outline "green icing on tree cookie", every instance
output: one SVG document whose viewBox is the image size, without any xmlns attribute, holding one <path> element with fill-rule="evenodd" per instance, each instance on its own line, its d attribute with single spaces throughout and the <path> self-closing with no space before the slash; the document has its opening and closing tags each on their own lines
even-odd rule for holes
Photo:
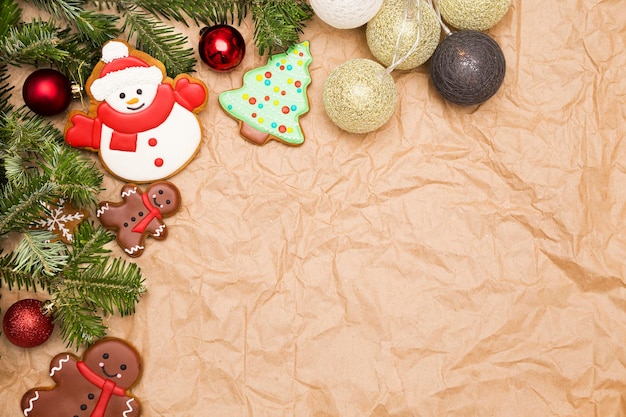
<svg viewBox="0 0 626 417">
<path fill-rule="evenodd" d="M 304 141 L 304 135 L 299 123 L 299 117 L 309 111 L 309 105 L 306 91 L 311 79 L 308 68 L 312 60 L 307 40 L 292 47 L 284 53 L 272 55 L 266 65 L 246 72 L 243 77 L 243 85 L 240 89 L 229 90 L 220 94 L 219 99 L 220 105 L 228 114 L 242 123 L 240 132 L 245 139 L 257 144 L 263 144 L 273 138 L 289 145 L 301 145 Z"/>
</svg>

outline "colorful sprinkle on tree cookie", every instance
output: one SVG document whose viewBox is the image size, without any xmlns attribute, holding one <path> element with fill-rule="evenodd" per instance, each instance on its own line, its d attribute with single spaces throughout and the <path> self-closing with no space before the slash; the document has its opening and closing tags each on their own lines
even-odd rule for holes
<svg viewBox="0 0 626 417">
<path fill-rule="evenodd" d="M 226 91 L 220 94 L 219 101 L 224 111 L 234 118 L 240 121 L 240 133 L 247 140 L 255 144 L 262 145 L 272 139 L 280 141 L 288 145 L 301 145 L 304 141 L 304 134 L 299 123 L 299 117 L 309 111 L 309 104 L 306 90 L 312 80 L 308 70 L 312 57 L 309 50 L 309 42 L 305 41 L 294 46 L 284 53 L 271 56 L 266 65 L 246 72 L 243 77 L 243 86 L 238 89 Z"/>
</svg>

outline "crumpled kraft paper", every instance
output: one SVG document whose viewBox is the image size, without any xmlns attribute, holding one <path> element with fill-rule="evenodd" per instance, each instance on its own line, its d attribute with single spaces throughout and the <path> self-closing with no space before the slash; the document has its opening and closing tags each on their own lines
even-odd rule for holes
<svg viewBox="0 0 626 417">
<path fill-rule="evenodd" d="M 201 115 L 206 135 L 196 160 L 170 180 L 181 189 L 183 209 L 167 221 L 170 234 L 166 241 L 148 240 L 145 253 L 136 261 L 145 275 L 148 291 L 131 317 L 107 317 L 111 335 L 127 339 L 143 354 L 144 374 L 132 393 L 143 403 L 143 416 L 449 417 L 454 416 L 626 416 L 626 232 L 626 144 L 624 140 L 626 108 L 626 16 L 620 1 L 514 1 L 504 20 L 487 32 L 502 46 L 508 69 L 501 90 L 484 105 L 464 108 L 443 102 L 430 84 L 427 65 L 410 72 L 393 72 L 400 98 L 394 117 L 377 132 L 361 136 L 342 132 L 329 121 L 322 104 L 323 84 L 332 69 L 351 58 L 371 58 L 363 28 L 337 31 L 315 17 L 300 38 L 312 42 L 310 112 L 300 119 L 307 141 L 297 149 L 273 141 L 260 148 L 239 138 L 237 123 L 218 108 L 218 93 L 241 86 L 243 72 L 266 63 L 253 46 L 251 19 L 239 26 L 248 47 L 244 62 L 231 73 L 215 73 L 199 62 L 196 75 L 209 86 L 209 105 Z M 0 416 L 19 416 L 19 398 L 31 387 L 51 384 L 47 369 L 53 355 L 66 350 L 57 330 L 44 346 L 29 350 L 17 348 L 0 336 Z M 101 200 L 117 200 L 122 183 L 106 174 Z M 3 288 L 0 306 L 4 312 L 15 301 L 33 294 Z M 200 28 L 177 25 L 196 49 Z M 12 78 L 19 87 L 32 68 L 12 68 Z M 125 256 L 113 243 L 114 255 Z"/>
</svg>

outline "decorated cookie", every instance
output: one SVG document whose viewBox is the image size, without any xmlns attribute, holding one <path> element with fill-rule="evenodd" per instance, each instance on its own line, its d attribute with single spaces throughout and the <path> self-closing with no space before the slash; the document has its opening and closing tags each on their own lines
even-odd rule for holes
<svg viewBox="0 0 626 417">
<path fill-rule="evenodd" d="M 294 46 L 284 53 L 271 56 L 266 65 L 246 72 L 243 77 L 243 86 L 238 89 L 226 91 L 220 94 L 219 99 L 220 104 L 226 113 L 240 122 L 240 134 L 247 140 L 258 145 L 263 145 L 271 139 L 277 140 L 289 145 L 301 145 L 304 141 L 304 134 L 299 123 L 299 117 L 309 111 L 308 97 L 306 92 L 311 80 L 308 68 L 312 60 L 308 40 Z"/>
<path fill-rule="evenodd" d="M 67 199 L 61 198 L 54 205 L 49 203 L 42 203 L 46 209 L 46 213 L 39 219 L 33 222 L 31 228 L 35 230 L 47 230 L 51 232 L 56 236 L 56 240 L 60 240 L 67 244 L 72 244 L 75 230 L 78 226 L 88 215 L 87 211 L 76 209 Z"/>
<path fill-rule="evenodd" d="M 86 84 L 90 105 L 88 114 L 78 111 L 70 112 L 65 130 L 65 139 L 71 146 L 97 151 L 105 168 L 116 177 L 129 182 L 146 183 L 164 179 L 176 174 L 192 160 L 199 149 L 202 137 L 202 127 L 197 115 L 206 105 L 208 97 L 207 88 L 203 82 L 185 74 L 179 75 L 173 80 L 167 76 L 163 64 L 145 53 L 132 49 L 125 41 L 113 40 L 106 43 L 102 49 L 102 59 L 95 67 Z"/>
<path fill-rule="evenodd" d="M 123 340 L 115 338 L 104 338 L 89 347 L 81 360 L 71 353 L 62 353 L 55 356 L 50 363 L 50 377 L 55 381 L 55 386 L 34 388 L 25 393 L 20 402 L 25 417 L 138 417 L 141 412 L 139 401 L 130 394 L 129 389 L 136 384 L 141 374 L 142 368 L 140 355 L 133 347 Z"/>
<path fill-rule="evenodd" d="M 145 240 L 149 236 L 155 239 L 162 240 L 167 237 L 167 229 L 162 219 L 175 213 L 181 205 L 181 194 L 175 185 L 166 181 L 152 183 L 144 192 L 135 184 L 128 184 L 124 185 L 121 192 L 122 202 L 101 202 L 96 213 L 102 225 L 109 229 L 117 231 L 116 239 L 121 248 L 131 257 L 138 257 L 143 253 Z"/>
</svg>

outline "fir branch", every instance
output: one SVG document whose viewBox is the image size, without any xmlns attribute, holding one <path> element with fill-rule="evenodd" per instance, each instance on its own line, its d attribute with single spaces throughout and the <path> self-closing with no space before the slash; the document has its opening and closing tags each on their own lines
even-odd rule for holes
<svg viewBox="0 0 626 417">
<path fill-rule="evenodd" d="M 14 231 L 21 232 L 27 229 L 33 221 L 41 217 L 41 201 L 52 201 L 60 196 L 58 186 L 41 178 L 34 178 L 23 186 L 18 187 L 13 185 L 9 182 L 0 190 L 0 237 L 10 232 Z"/>
<path fill-rule="evenodd" d="M 14 27 L 20 22 L 21 14 L 21 10 L 16 3 L 12 0 L 0 0 L 0 38 L 5 37 L 8 33 L 10 28 Z"/>
<path fill-rule="evenodd" d="M 6 254 L 0 258 L 0 287 L 1 289 L 4 282 L 7 285 L 9 290 L 12 290 L 15 286 L 18 290 L 35 291 L 39 288 L 45 288 L 45 282 L 38 277 L 33 277 L 32 273 L 22 270 L 16 269 L 14 263 L 12 254 Z"/>
<path fill-rule="evenodd" d="M 249 0 L 233 0 L 229 1 L 215 0 L 170 0 L 166 1 L 158 0 L 138 0 L 133 3 L 139 7 L 155 16 L 160 16 L 169 20 L 175 20 L 186 24 L 185 15 L 192 19 L 195 24 L 203 23 L 207 25 L 218 24 L 226 24 L 236 20 L 240 23 L 247 13 Z"/>
<path fill-rule="evenodd" d="M 303 32 L 304 21 L 309 20 L 313 15 L 313 11 L 310 5 L 304 0 L 291 0 L 261 1 L 257 0 L 252 2 L 251 9 L 255 26 L 254 33 L 255 42 L 260 54 L 263 55 L 267 49 L 270 55 L 276 52 L 285 50 L 299 41 L 299 34 Z"/>
<path fill-rule="evenodd" d="M 127 263 L 119 258 L 115 258 L 110 263 L 103 259 L 99 262 L 91 262 L 88 267 L 79 274 L 71 276 L 66 276 L 64 281 L 68 291 L 73 291 L 88 303 L 100 309 L 106 314 L 113 314 L 117 312 L 123 316 L 132 314 L 135 310 L 135 304 L 139 301 L 139 297 L 145 292 L 141 275 L 138 266 L 133 263 Z"/>
<path fill-rule="evenodd" d="M 25 107 L 17 110 L 5 113 L 0 116 L 0 157 L 22 153 L 37 152 L 46 147 L 51 143 L 61 143 L 64 141 L 62 133 L 57 129 L 47 119 L 29 112 Z"/>
<path fill-rule="evenodd" d="M 9 99 L 11 95 L 11 92 L 14 87 L 8 82 L 9 77 L 8 70 L 8 66 L 4 65 L 0 65 L 0 114 L 4 114 L 10 111 L 9 103 Z"/>
<path fill-rule="evenodd" d="M 83 11 L 76 17 L 75 24 L 82 39 L 88 41 L 92 47 L 99 47 L 108 40 L 119 36 L 119 30 L 117 26 L 119 19 L 117 16 L 98 13 L 91 11 Z"/>
<path fill-rule="evenodd" d="M 168 75 L 173 76 L 183 73 L 188 73 L 193 71 L 196 62 L 193 48 L 184 48 L 187 42 L 187 38 L 162 22 L 149 14 L 138 10 L 134 7 L 127 9 L 124 15 L 124 23 L 121 31 L 128 32 L 128 39 L 135 37 L 137 49 L 142 50 L 163 63 Z"/>
<path fill-rule="evenodd" d="M 104 246 L 115 238 L 112 233 L 102 227 L 95 227 L 93 223 L 88 221 L 83 221 L 79 226 L 75 232 L 71 248 L 69 250 L 69 257 L 66 269 L 67 274 L 74 273 L 71 271 L 79 271 L 95 259 L 103 258 L 108 255 L 111 251 Z"/>
<path fill-rule="evenodd" d="M 63 135 L 49 121 L 22 108 L 16 111 L 10 111 L 0 116 L 0 157 L 4 162 L 4 167 L 8 180 L 18 186 L 24 186 L 31 177 L 40 173 L 35 167 L 37 156 L 45 148 L 58 147 L 57 143 L 63 142 Z"/>
<path fill-rule="evenodd" d="M 97 229 L 92 222 L 83 222 L 79 226 L 72 244 L 67 265 L 63 272 L 65 286 L 108 314 L 112 314 L 117 310 L 122 316 L 131 314 L 134 310 L 134 305 L 139 301 L 139 297 L 146 291 L 140 269 L 136 264 L 126 262 L 116 257 L 109 263 L 109 250 L 104 246 L 114 239 L 114 235 L 99 225 Z"/>
<path fill-rule="evenodd" d="M 105 336 L 107 328 L 103 323 L 102 318 L 96 314 L 92 308 L 84 304 L 83 300 L 78 297 L 72 297 L 66 296 L 63 292 L 59 292 L 53 298 L 51 307 L 54 312 L 54 321 L 59 324 L 60 332 L 62 337 L 67 343 L 68 348 L 73 345 L 77 348 L 81 345 L 86 344 L 90 344 Z"/>
<path fill-rule="evenodd" d="M 79 208 L 87 207 L 96 204 L 97 200 L 97 194 L 101 189 L 101 185 L 103 178 L 103 174 L 96 166 L 94 162 L 86 157 L 79 151 L 68 146 L 60 145 L 55 145 L 42 149 L 40 167 L 44 176 L 57 185 L 62 196 L 66 197 Z"/>
<path fill-rule="evenodd" d="M 6 65 L 11 64 L 15 65 L 26 64 L 37 65 L 39 61 L 50 62 L 60 62 L 68 56 L 68 53 L 58 48 L 59 41 L 58 36 L 58 31 L 53 22 L 45 22 L 41 20 L 33 20 L 32 22 L 19 25 L 10 29 L 8 34 L 0 39 L 0 65 Z"/>
<path fill-rule="evenodd" d="M 34 4 L 37 8 L 45 11 L 53 15 L 57 18 L 62 18 L 70 21 L 76 19 L 82 10 L 82 5 L 85 1 L 75 0 L 26 0 L 30 3 Z"/>
<path fill-rule="evenodd" d="M 65 21 L 76 28 L 82 40 L 88 41 L 94 47 L 98 47 L 108 40 L 117 37 L 119 32 L 117 28 L 118 17 L 111 14 L 104 14 L 89 10 L 84 9 L 85 1 L 75 0 L 28 0 L 41 9 L 46 11 L 57 18 Z"/>
<path fill-rule="evenodd" d="M 14 265 L 14 270 L 29 273 L 34 277 L 45 276 L 50 277 L 61 271 L 67 262 L 67 257 L 64 243 L 60 241 L 51 241 L 55 237 L 51 232 L 42 230 L 33 230 L 23 234 L 23 237 L 14 252 L 10 262 Z"/>
<path fill-rule="evenodd" d="M 8 180 L 18 186 L 24 186 L 35 177 L 40 177 L 55 184 L 56 189 L 59 194 L 68 198 L 79 207 L 85 207 L 96 203 L 96 195 L 100 190 L 103 175 L 93 161 L 84 156 L 77 150 L 63 144 L 63 134 L 47 120 L 24 109 L 3 114 L 0 118 L 0 156 L 4 161 L 4 165 Z"/>
<path fill-rule="evenodd" d="M 96 63 L 99 61 L 101 52 L 101 44 L 95 46 L 90 42 L 86 42 L 79 34 L 73 33 L 67 29 L 59 33 L 60 40 L 59 48 L 68 52 L 69 56 L 61 62 L 56 63 L 57 68 L 63 73 L 67 75 L 70 80 L 80 86 L 84 86 L 88 78 L 91 74 Z"/>
</svg>

